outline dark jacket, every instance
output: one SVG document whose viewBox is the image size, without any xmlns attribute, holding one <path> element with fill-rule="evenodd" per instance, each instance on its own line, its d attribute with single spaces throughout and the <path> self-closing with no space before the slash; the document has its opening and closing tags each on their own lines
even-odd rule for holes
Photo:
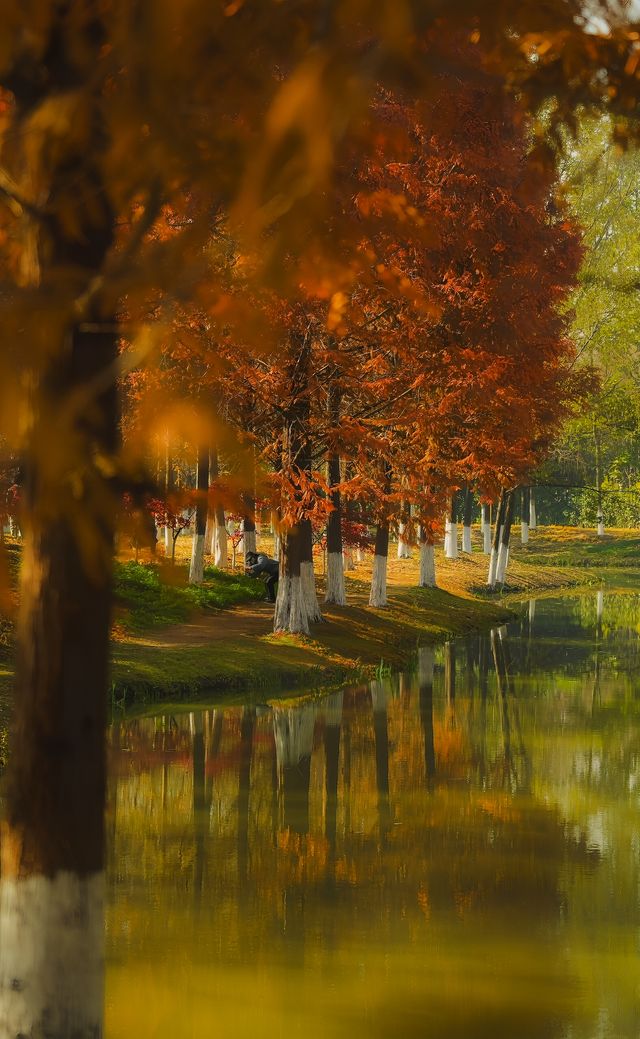
<svg viewBox="0 0 640 1039">
<path fill-rule="evenodd" d="M 279 572 L 279 565 L 277 560 L 273 559 L 262 553 L 258 553 L 257 559 L 256 563 L 246 568 L 246 574 L 256 577 L 263 573 L 277 577 Z"/>
</svg>

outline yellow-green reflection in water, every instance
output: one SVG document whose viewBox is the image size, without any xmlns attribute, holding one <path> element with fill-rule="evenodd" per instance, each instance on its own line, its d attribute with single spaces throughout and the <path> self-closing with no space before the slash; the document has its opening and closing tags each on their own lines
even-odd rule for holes
<svg viewBox="0 0 640 1039">
<path fill-rule="evenodd" d="M 319 1037 L 447 1036 L 451 1039 L 636 1039 L 640 1027 L 639 904 L 640 695 L 638 688 L 640 601 L 636 595 L 595 596 L 534 602 L 510 628 L 420 652 L 414 672 L 297 706 L 248 704 L 119 723 L 111 731 L 110 844 L 107 967 L 107 1037 Z"/>
</svg>

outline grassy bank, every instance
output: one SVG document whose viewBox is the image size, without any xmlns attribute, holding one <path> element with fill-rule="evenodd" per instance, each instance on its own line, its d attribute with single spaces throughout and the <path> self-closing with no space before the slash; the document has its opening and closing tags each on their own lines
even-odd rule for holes
<svg viewBox="0 0 640 1039">
<path fill-rule="evenodd" d="M 488 596 L 486 590 L 487 559 L 479 550 L 452 563 L 437 552 L 438 589 L 417 589 L 418 567 L 417 552 L 411 560 L 389 560 L 389 606 L 385 609 L 368 608 L 369 557 L 347 576 L 348 608 L 323 607 L 325 622 L 314 626 L 309 638 L 271 635 L 272 612 L 268 605 L 255 603 L 209 617 L 195 617 L 187 624 L 116 643 L 114 648 L 113 703 L 122 706 L 166 700 L 182 700 L 204 692 L 229 694 L 250 687 L 270 690 L 310 688 L 353 680 L 373 673 L 381 664 L 397 667 L 407 662 L 418 644 L 434 643 L 501 623 L 512 615 L 509 607 L 515 601 L 555 589 L 567 589 L 596 580 L 596 574 L 577 566 L 533 564 L 516 545 L 510 563 L 508 584 L 500 595 Z M 321 572 L 317 573 L 320 600 L 325 586 Z"/>
<path fill-rule="evenodd" d="M 631 576 L 640 556 L 640 539 L 635 532 L 618 532 L 603 540 L 573 528 L 540 528 L 525 549 L 515 539 L 506 588 L 498 595 L 488 596 L 486 586 L 487 558 L 479 550 L 479 534 L 474 531 L 474 553 L 449 562 L 437 551 L 438 589 L 417 589 L 418 566 L 417 553 L 410 560 L 389 559 L 389 605 L 385 610 L 368 608 L 369 557 L 347 576 L 348 608 L 323 607 L 325 622 L 314 626 L 309 638 L 272 635 L 272 609 L 263 600 L 264 586 L 243 577 L 240 569 L 230 573 L 207 569 L 205 583 L 197 588 L 187 586 L 186 557 L 174 568 L 121 561 L 116 570 L 116 620 L 114 626 L 112 700 L 115 708 L 189 699 L 205 693 L 228 696 L 251 687 L 267 690 L 308 689 L 354 680 L 374 672 L 381 664 L 398 667 L 408 660 L 418 644 L 434 643 L 474 630 L 484 629 L 508 619 L 513 602 L 557 589 L 567 589 L 600 581 L 603 567 L 627 567 Z M 11 681 L 11 625 L 0 633 L 0 692 L 6 693 Z M 320 601 L 323 595 L 322 560 L 316 561 Z"/>
</svg>

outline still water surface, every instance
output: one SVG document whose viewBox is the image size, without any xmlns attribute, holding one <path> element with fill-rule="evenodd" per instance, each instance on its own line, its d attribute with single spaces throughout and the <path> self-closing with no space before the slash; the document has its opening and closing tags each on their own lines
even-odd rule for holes
<svg viewBox="0 0 640 1039">
<path fill-rule="evenodd" d="M 532 602 L 517 621 L 488 635 L 456 640 L 439 650 L 420 650 L 414 671 L 299 705 L 247 699 L 245 704 L 118 723 L 111 731 L 110 838 L 107 993 L 107 1037 L 321 1039 L 446 1036 L 450 1039 L 636 1039 L 640 1033 L 640 596 L 633 594 L 600 594 Z"/>
</svg>

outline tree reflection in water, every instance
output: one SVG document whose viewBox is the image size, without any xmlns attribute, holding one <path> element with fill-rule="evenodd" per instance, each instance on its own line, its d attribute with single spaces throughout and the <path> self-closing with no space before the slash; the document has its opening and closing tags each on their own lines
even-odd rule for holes
<svg viewBox="0 0 640 1039">
<path fill-rule="evenodd" d="M 638 832 L 633 791 L 640 782 L 637 748 L 640 722 L 629 662 L 637 659 L 638 636 L 629 606 L 593 598 L 564 605 L 542 600 L 512 627 L 418 654 L 416 670 L 403 677 L 293 705 L 274 702 L 267 711 L 248 705 L 156 720 L 120 721 L 112 732 L 111 905 L 109 920 L 109 1035 L 148 1034 L 150 1005 L 157 1036 L 208 1035 L 214 1024 L 223 1034 L 304 1034 L 305 1038 L 435 1035 L 473 1039 L 502 1036 L 591 1038 L 598 1024 L 602 1037 L 633 1036 L 636 986 L 617 951 L 633 950 L 639 921 L 637 860 Z M 594 672 L 598 678 L 599 701 L 593 699 Z"/>
</svg>

